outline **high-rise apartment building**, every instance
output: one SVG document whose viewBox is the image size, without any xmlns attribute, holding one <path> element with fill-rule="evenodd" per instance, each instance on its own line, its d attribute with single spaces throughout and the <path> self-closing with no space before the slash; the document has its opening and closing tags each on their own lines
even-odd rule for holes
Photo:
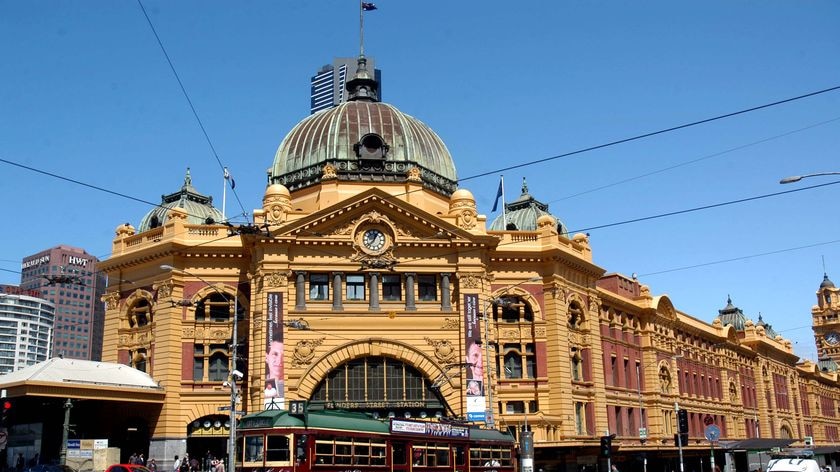
<svg viewBox="0 0 840 472">
<path fill-rule="evenodd" d="M 0 285 L 0 375 L 10 373 L 25 367 L 48 360 L 51 356 L 51 336 L 54 323 L 54 316 L 55 308 L 53 304 L 41 298 L 41 294 L 35 290 L 25 290 L 13 285 Z"/>
<path fill-rule="evenodd" d="M 105 276 L 97 272 L 96 267 L 99 260 L 82 249 L 68 246 L 60 245 L 24 258 L 21 267 L 21 288 L 25 290 L 38 290 L 43 298 L 51 302 L 55 307 L 55 323 L 52 341 L 52 354 L 74 359 L 101 360 L 102 350 L 102 334 L 104 319 L 104 306 L 101 300 L 105 285 Z"/>
<path fill-rule="evenodd" d="M 311 79 L 311 114 L 336 106 L 347 101 L 348 97 L 346 82 L 355 75 L 359 58 L 336 58 L 333 62 L 322 67 Z M 382 90 L 381 71 L 375 68 L 375 61 L 371 58 L 366 58 L 368 62 L 368 70 L 374 70 L 374 78 L 378 83 L 378 99 L 382 100 Z"/>
</svg>

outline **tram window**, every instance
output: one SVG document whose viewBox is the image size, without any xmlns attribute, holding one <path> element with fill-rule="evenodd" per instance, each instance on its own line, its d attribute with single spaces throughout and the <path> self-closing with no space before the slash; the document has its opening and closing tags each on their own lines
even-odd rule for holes
<svg viewBox="0 0 840 472">
<path fill-rule="evenodd" d="M 393 443 L 392 446 L 392 461 L 393 465 L 405 465 L 407 457 L 406 456 L 406 445 L 402 443 Z"/>
<path fill-rule="evenodd" d="M 385 454 L 386 448 L 384 444 L 374 444 L 371 448 L 371 457 L 370 461 L 371 465 L 378 466 L 384 466 L 386 463 L 386 459 Z"/>
<path fill-rule="evenodd" d="M 264 451 L 264 440 L 263 436 L 247 436 L 245 439 L 245 462 L 262 462 Z"/>
<path fill-rule="evenodd" d="M 333 460 L 333 453 L 334 445 L 332 441 L 320 441 L 316 441 L 315 451 L 316 455 L 316 464 L 332 464 Z"/>
<path fill-rule="evenodd" d="M 281 436 L 276 435 L 267 437 L 266 452 L 266 462 L 276 462 L 280 461 L 285 462 L 290 462 L 290 444 L 289 437 L 284 435 Z"/>
<path fill-rule="evenodd" d="M 465 465 L 465 450 L 463 445 L 453 445 L 453 451 L 455 460 L 455 464 L 459 466 Z"/>
<path fill-rule="evenodd" d="M 352 457 L 353 457 L 351 440 L 348 438 L 342 438 L 342 440 L 347 442 L 340 442 L 336 441 L 335 447 L 334 462 L 336 464 L 348 465 L 352 463 Z"/>
</svg>

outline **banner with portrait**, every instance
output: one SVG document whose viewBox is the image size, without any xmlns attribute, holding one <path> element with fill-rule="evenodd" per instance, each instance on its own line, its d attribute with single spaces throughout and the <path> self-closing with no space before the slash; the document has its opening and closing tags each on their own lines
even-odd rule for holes
<svg viewBox="0 0 840 472">
<path fill-rule="evenodd" d="M 466 410 L 468 421 L 485 421 L 486 406 L 484 392 L 484 383 L 485 379 L 484 370 L 485 359 L 483 357 L 482 339 L 478 319 L 478 294 L 464 294 L 464 342 L 465 350 L 464 354 L 466 375 L 465 380 Z"/>
<path fill-rule="evenodd" d="M 264 401 L 265 409 L 284 409 L 284 379 L 283 330 L 282 293 L 272 292 L 267 294 L 266 313 L 266 341 L 265 358 L 266 366 L 265 370 Z"/>
</svg>

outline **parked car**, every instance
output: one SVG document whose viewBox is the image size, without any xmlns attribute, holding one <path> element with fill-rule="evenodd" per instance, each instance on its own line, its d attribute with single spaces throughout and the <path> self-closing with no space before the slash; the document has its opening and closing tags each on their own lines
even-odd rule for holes
<svg viewBox="0 0 840 472">
<path fill-rule="evenodd" d="M 77 472 L 74 468 L 61 464 L 40 464 L 26 469 L 27 472 Z"/>
<path fill-rule="evenodd" d="M 108 467 L 105 472 L 150 472 L 148 468 L 144 466 L 136 464 L 115 464 Z"/>
</svg>

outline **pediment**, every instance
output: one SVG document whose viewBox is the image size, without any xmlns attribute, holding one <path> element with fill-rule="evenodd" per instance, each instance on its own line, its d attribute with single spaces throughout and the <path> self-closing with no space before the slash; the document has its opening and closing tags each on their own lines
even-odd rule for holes
<svg viewBox="0 0 840 472">
<path fill-rule="evenodd" d="M 491 244 L 494 238 L 469 233 L 440 217 L 426 212 L 379 189 L 372 189 L 271 231 L 272 238 L 276 240 L 292 240 L 302 244 L 324 244 L 351 245 L 354 251 L 352 259 L 370 268 L 390 268 L 396 261 L 395 249 L 415 247 L 437 247 Z"/>
</svg>

